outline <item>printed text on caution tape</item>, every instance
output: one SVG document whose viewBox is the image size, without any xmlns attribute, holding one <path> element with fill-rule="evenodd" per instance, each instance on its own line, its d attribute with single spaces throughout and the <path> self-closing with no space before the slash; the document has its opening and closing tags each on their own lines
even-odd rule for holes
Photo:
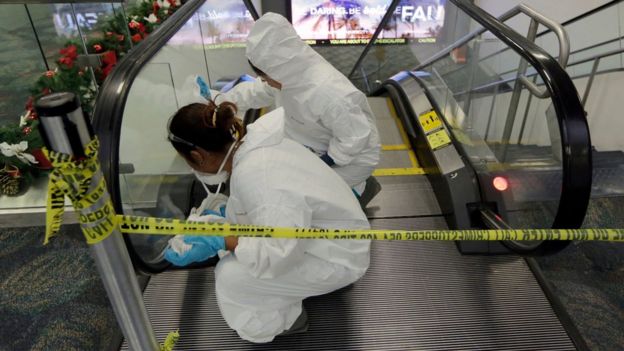
<svg viewBox="0 0 624 351">
<path fill-rule="evenodd" d="M 117 222 L 122 232 L 129 234 L 168 235 L 206 235 L 252 237 L 274 238 L 317 239 L 396 240 L 417 241 L 493 241 L 513 240 L 518 241 L 551 240 L 597 241 L 624 241 L 624 229 L 528 229 L 506 230 L 428 230 L 418 231 L 396 230 L 357 230 L 271 227 L 222 223 L 209 223 L 171 219 L 130 216 L 118 216 Z"/>
</svg>

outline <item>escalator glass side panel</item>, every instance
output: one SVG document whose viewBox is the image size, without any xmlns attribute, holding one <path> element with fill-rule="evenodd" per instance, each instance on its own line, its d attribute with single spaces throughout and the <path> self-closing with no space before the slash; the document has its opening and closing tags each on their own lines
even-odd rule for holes
<svg viewBox="0 0 624 351">
<path fill-rule="evenodd" d="M 175 151 L 168 140 L 166 128 L 169 118 L 180 108 L 191 103 L 206 101 L 196 83 L 198 75 L 212 87 L 218 82 L 252 72 L 244 55 L 246 37 L 253 24 L 253 19 L 243 0 L 226 2 L 211 0 L 189 2 L 180 11 L 192 3 L 195 9 L 192 14 L 187 14 L 186 20 L 177 24 L 175 31 L 166 41 L 159 45 L 151 57 L 135 63 L 139 68 L 135 75 L 120 84 L 117 95 L 108 91 L 113 98 L 124 102 L 118 109 L 120 115 L 117 119 L 119 136 L 109 141 L 110 152 L 116 156 L 110 158 L 118 164 L 110 167 L 107 175 L 116 178 L 108 184 L 116 188 L 111 191 L 118 210 L 127 215 L 137 215 L 167 218 L 186 218 L 192 206 L 203 199 L 206 194 L 204 189 L 197 189 L 190 167 Z M 157 235 L 135 236 L 127 235 L 126 241 L 137 260 L 143 264 L 142 270 L 154 273 L 165 269 L 168 265 L 163 259 L 163 253 L 170 237 Z M 109 125 L 101 120 L 95 122 L 96 128 L 105 129 Z M 212 98 L 219 92 L 211 89 Z"/>
<path fill-rule="evenodd" d="M 515 80 L 502 85 L 498 84 L 501 79 L 500 73 L 520 64 L 521 57 L 513 51 L 506 51 L 504 55 L 498 55 L 482 61 L 478 58 L 507 46 L 487 31 L 482 36 L 471 41 L 461 48 L 464 59 L 458 60 L 451 57 L 439 60 L 419 71 L 420 80 L 426 86 L 430 97 L 445 120 L 464 153 L 477 172 L 483 197 L 497 202 L 500 211 L 513 228 L 549 228 L 554 221 L 561 195 L 561 183 L 563 172 L 559 130 L 554 111 L 547 113 L 550 101 L 529 102 L 527 90 L 521 90 L 515 112 L 511 109 Z M 522 118 L 526 109 L 541 110 L 532 114 L 533 118 L 526 122 L 522 133 Z M 506 137 L 506 127 L 512 132 Z M 489 88 L 473 89 L 484 86 Z M 507 184 L 502 188 L 501 183 Z"/>
<path fill-rule="evenodd" d="M 466 31 L 447 32 L 448 53 L 419 67 L 413 74 L 423 85 L 453 134 L 465 156 L 477 171 L 483 199 L 497 203 L 498 209 L 513 228 L 575 227 L 580 225 L 586 209 L 588 190 L 591 184 L 591 163 L 589 133 L 577 93 L 569 77 L 553 59 L 540 49 L 494 19 L 482 14 L 463 1 L 457 0 L 447 5 L 447 12 L 455 14 L 454 21 L 475 35 L 465 36 Z M 542 99 L 535 97 L 526 87 L 526 83 L 518 79 L 527 72 L 538 72 L 533 81 L 542 89 L 549 89 L 550 97 Z M 576 220 L 565 220 L 565 214 L 577 213 L 580 218 Z M 502 181 L 508 186 L 499 187 Z M 575 145 L 574 151 L 567 145 Z"/>
<path fill-rule="evenodd" d="M 343 73 L 347 75 L 355 68 L 349 78 L 355 86 L 365 92 L 370 93 L 381 87 L 385 80 L 399 72 L 412 69 L 420 63 L 437 53 L 444 45 L 444 33 L 454 26 L 454 15 L 448 12 L 449 2 L 445 0 L 425 1 L 427 2 L 403 0 L 398 5 L 376 40 L 356 67 L 353 67 L 364 50 L 364 45 L 348 47 L 321 47 L 316 49 Z M 375 19 L 376 23 L 380 23 L 385 13 L 378 13 Z M 377 25 L 365 36 L 368 41 L 372 36 Z M 350 59 L 343 59 L 347 52 L 352 55 Z M 392 1 L 387 1 L 384 8 L 388 8 Z M 327 57 L 341 57 L 339 60 L 332 60 Z M 326 51 L 329 55 L 324 55 Z"/>
</svg>

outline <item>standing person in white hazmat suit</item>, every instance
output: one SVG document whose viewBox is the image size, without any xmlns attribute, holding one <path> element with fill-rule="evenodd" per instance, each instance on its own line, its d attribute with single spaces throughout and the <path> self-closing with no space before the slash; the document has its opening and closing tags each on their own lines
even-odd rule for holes
<svg viewBox="0 0 624 351">
<path fill-rule="evenodd" d="M 317 157 L 301 145 L 284 137 L 284 109 L 277 109 L 249 126 L 245 137 L 240 120 L 235 117 L 236 107 L 233 103 L 221 103 L 218 107 L 210 100 L 207 104 L 195 103 L 182 108 L 172 117 L 168 129 L 168 137 L 172 145 L 194 170 L 199 180 L 213 186 L 230 180 L 230 193 L 225 210 L 225 219 L 213 212 L 198 220 L 267 226 L 360 229 L 369 229 L 369 223 L 351 190 L 340 177 Z M 306 331 L 308 317 L 302 307 L 302 299 L 311 296 L 325 294 L 348 285 L 362 277 L 369 265 L 370 240 L 312 240 L 203 236 L 185 236 L 183 245 L 172 245 L 165 253 L 165 258 L 176 265 L 181 266 L 204 261 L 220 252 L 222 257 L 215 269 L 216 295 L 220 310 L 226 322 L 244 339 L 254 342 L 270 342 L 276 335 Z"/>
<path fill-rule="evenodd" d="M 284 17 L 274 13 L 267 13 L 256 21 L 248 37 L 246 54 L 249 61 L 263 80 L 241 83 L 226 93 L 215 97 L 216 101 L 231 101 L 237 104 L 241 111 L 273 105 L 283 106 L 285 113 L 285 135 L 311 149 L 320 156 L 322 160 L 332 167 L 360 196 L 363 192 L 366 182 L 379 162 L 380 152 L 380 143 L 374 115 L 364 94 L 360 91 L 342 74 L 311 48 L 301 40 L 292 26 Z"/>
</svg>

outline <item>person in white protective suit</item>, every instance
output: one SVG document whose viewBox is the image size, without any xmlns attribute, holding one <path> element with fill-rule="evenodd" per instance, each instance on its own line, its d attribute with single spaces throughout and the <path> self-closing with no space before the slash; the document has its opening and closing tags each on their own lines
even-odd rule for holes
<svg viewBox="0 0 624 351">
<path fill-rule="evenodd" d="M 230 180 L 230 194 L 225 209 L 225 219 L 214 213 L 197 217 L 193 219 L 265 226 L 358 229 L 369 229 L 369 223 L 348 185 L 320 159 L 304 147 L 284 136 L 284 112 L 280 107 L 249 126 L 245 138 L 240 121 L 235 117 L 236 105 L 226 102 L 217 106 L 210 100 L 207 104 L 195 103 L 182 108 L 170 119 L 168 137 L 174 147 L 194 170 L 201 181 L 213 186 Z M 361 278 L 369 266 L 370 240 L 310 240 L 205 236 L 184 236 L 183 242 L 171 246 L 165 253 L 166 259 L 178 266 L 203 261 L 220 253 L 221 259 L 215 269 L 217 301 L 225 322 L 244 339 L 254 342 L 270 342 L 278 335 L 307 330 L 307 316 L 302 308 L 302 300 L 310 296 L 325 294 L 346 286 Z"/>
<path fill-rule="evenodd" d="M 236 103 L 241 111 L 274 105 L 283 106 L 285 113 L 285 135 L 311 149 L 336 171 L 360 196 L 363 192 L 366 182 L 379 162 L 380 154 L 380 143 L 374 115 L 364 94 L 360 91 L 340 72 L 300 39 L 293 27 L 284 17 L 274 13 L 267 13 L 256 21 L 247 39 L 246 57 L 262 79 L 254 82 L 245 82 L 236 86 L 231 90 L 215 97 L 216 101 L 230 101 Z"/>
</svg>

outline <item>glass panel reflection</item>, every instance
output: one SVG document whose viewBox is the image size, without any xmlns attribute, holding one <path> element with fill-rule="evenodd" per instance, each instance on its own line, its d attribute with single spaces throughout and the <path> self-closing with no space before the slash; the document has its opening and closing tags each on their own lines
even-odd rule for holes
<svg viewBox="0 0 624 351">
<path fill-rule="evenodd" d="M 180 108 L 190 103 L 204 101 L 195 93 L 197 76 L 204 77 L 212 88 L 222 80 L 252 72 L 245 56 L 245 42 L 253 21 L 243 2 L 226 2 L 211 0 L 206 2 L 178 31 L 143 68 L 134 80 L 125 106 L 121 130 L 119 154 L 121 194 L 124 213 L 169 218 L 187 218 L 191 205 L 205 197 L 205 191 L 201 187 L 196 193 L 192 187 L 195 179 L 186 163 L 175 151 L 166 138 L 166 127 L 168 119 Z M 152 236 L 130 236 L 135 248 L 144 261 L 154 263 L 160 262 L 169 237 L 156 235 Z"/>
</svg>

